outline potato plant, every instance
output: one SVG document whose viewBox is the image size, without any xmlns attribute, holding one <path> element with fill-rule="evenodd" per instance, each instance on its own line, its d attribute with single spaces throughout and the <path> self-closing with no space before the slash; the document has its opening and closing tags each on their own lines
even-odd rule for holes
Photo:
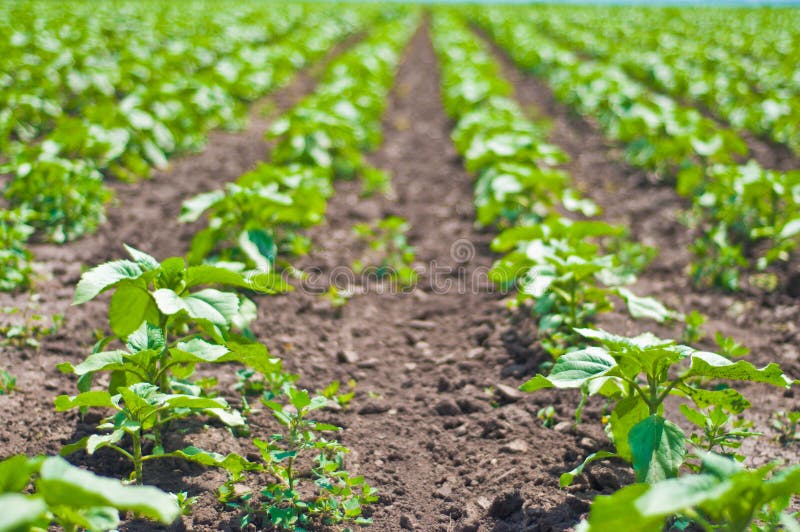
<svg viewBox="0 0 800 532">
<path fill-rule="evenodd" d="M 132 461 L 134 467 L 132 478 L 141 484 L 143 462 L 172 455 L 194 460 L 196 454 L 180 451 L 170 452 L 164 448 L 163 432 L 172 422 L 191 415 L 201 414 L 215 417 L 229 427 L 242 427 L 245 422 L 240 413 L 230 407 L 224 399 L 210 396 L 201 383 L 191 381 L 197 363 L 240 362 L 264 374 L 282 373 L 280 361 L 269 357 L 266 348 L 233 331 L 234 327 L 244 328 L 254 317 L 254 306 L 249 300 L 235 293 L 199 287 L 213 285 L 231 286 L 270 294 L 285 288 L 278 277 L 263 272 L 241 273 L 214 266 L 187 266 L 182 258 L 174 257 L 161 262 L 140 251 L 126 247 L 133 260 L 121 260 L 100 265 L 84 273 L 76 289 L 75 304 L 85 303 L 106 291 L 113 291 L 109 306 L 109 322 L 113 335 L 100 340 L 91 354 L 77 366 L 66 362 L 58 367 L 63 371 L 79 375 L 77 396 L 59 396 L 55 402 L 57 410 L 107 408 L 117 411 L 98 426 L 101 434 L 89 436 L 64 448 L 65 455 L 83 448 L 90 454 L 103 447 L 109 447 Z M 106 390 L 91 390 L 95 374 L 109 371 L 110 376 Z M 123 342 L 124 349 L 104 350 L 114 341 Z M 132 441 L 132 452 L 119 445 L 126 436 Z M 142 447 L 145 441 L 152 441 L 151 454 L 146 454 Z"/>
<path fill-rule="evenodd" d="M 0 527 L 2 531 L 46 530 L 55 524 L 68 532 L 81 530 L 108 531 L 117 529 L 120 523 L 120 512 L 125 511 L 169 525 L 179 517 L 178 504 L 172 495 L 150 486 L 126 486 L 117 480 L 98 476 L 70 464 L 60 457 L 55 457 L 15 455 L 0 462 Z"/>
<path fill-rule="evenodd" d="M 569 485 L 589 462 L 614 457 L 630 463 L 638 482 L 652 483 L 677 476 L 687 457 L 687 437 L 679 426 L 664 416 L 664 401 L 671 395 L 693 402 L 698 408 L 719 408 L 731 414 L 738 414 L 750 407 L 750 402 L 733 387 L 714 388 L 707 385 L 716 380 L 763 383 L 787 389 L 796 382 L 787 377 L 775 362 L 760 369 L 743 360 L 734 362 L 718 354 L 701 351 L 646 333 L 632 338 L 615 335 L 601 330 L 577 329 L 577 333 L 587 339 L 600 344 L 562 355 L 547 376 L 539 374 L 520 387 L 529 393 L 548 388 L 580 390 L 584 396 L 601 395 L 613 403 L 609 424 L 610 435 L 616 452 L 599 451 L 590 455 L 575 469 L 561 476 L 561 486 Z M 695 410 L 687 410 L 689 420 L 696 424 L 702 414 Z"/>
</svg>

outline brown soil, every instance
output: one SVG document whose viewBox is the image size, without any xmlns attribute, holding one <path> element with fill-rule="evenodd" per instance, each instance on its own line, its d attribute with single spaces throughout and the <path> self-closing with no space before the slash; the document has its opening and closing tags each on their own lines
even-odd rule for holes
<svg viewBox="0 0 800 532">
<path fill-rule="evenodd" d="M 384 143 L 370 161 L 392 172 L 394 194 L 361 199 L 357 182 L 339 182 L 325 224 L 311 231 L 315 251 L 297 263 L 328 280 L 361 256 L 365 248 L 350 231 L 353 224 L 392 214 L 407 218 L 421 273 L 419 286 L 409 293 L 380 293 L 377 285 L 367 286 L 338 312 L 309 289 L 260 299 L 255 332 L 311 388 L 320 388 L 333 379 L 358 381 L 357 395 L 349 409 L 325 414 L 326 420 L 345 427 L 340 440 L 352 449 L 347 466 L 380 489 L 381 500 L 369 510 L 375 522 L 371 530 L 566 530 L 587 512 L 592 496 L 611 492 L 632 479 L 626 467 L 612 463 L 593 466 L 571 489 L 558 489 L 558 475 L 595 449 L 610 446 L 598 422 L 603 404 L 593 401 L 577 429 L 571 422 L 578 395 L 544 391 L 530 396 L 513 391 L 548 358 L 537 345 L 531 319 L 507 312 L 503 299 L 481 282 L 494 257 L 487 248 L 493 234 L 474 229 L 471 182 L 449 140 L 451 126 L 440 105 L 437 64 L 425 25 L 414 37 L 403 60 L 384 120 Z M 255 116 L 251 129 L 241 134 L 215 133 L 204 153 L 177 161 L 171 170 L 137 186 L 117 186 L 122 204 L 109 213 L 109 222 L 99 234 L 67 246 L 38 246 L 35 252 L 53 278 L 40 284 L 43 312 L 67 312 L 66 323 L 59 333 L 43 341 L 41 349 L 3 347 L 4 363 L 18 379 L 20 391 L 0 398 L 0 454 L 51 452 L 91 430 L 98 418 L 54 413 L 51 400 L 56 394 L 76 392 L 74 380 L 55 371 L 57 362 L 81 360 L 92 346 L 94 329 L 104 324 L 105 301 L 72 308 L 68 306 L 82 267 L 121 256 L 121 242 L 128 242 L 161 258 L 186 252 L 194 227 L 175 224 L 181 198 L 215 187 L 251 168 L 266 152 L 261 135 L 268 121 Z M 605 208 L 608 219 L 630 224 L 635 238 L 659 246 L 663 253 L 636 288 L 638 293 L 657 295 L 679 310 L 697 308 L 711 316 L 709 330 L 720 329 L 751 345 L 757 362 L 777 357 L 798 374 L 796 326 L 798 313 L 793 300 L 724 296 L 692 292 L 681 271 L 688 262 L 687 235 L 674 219 L 682 204 L 669 189 L 648 186 L 644 177 L 619 162 L 618 149 L 604 141 L 592 125 L 576 119 L 554 102 L 545 86 L 505 65 L 522 101 L 554 119 L 553 139 L 574 157 L 568 168 L 580 184 Z M 236 530 L 238 513 L 217 503 L 213 491 L 224 479 L 223 474 L 180 463 L 146 464 L 145 481 L 170 490 L 185 490 L 202 498 L 181 525 L 188 530 Z M 247 438 L 236 439 L 213 425 L 176 438 L 219 452 L 254 452 Z M 755 410 L 762 429 L 770 408 L 798 406 L 798 401 L 760 387 L 749 391 L 761 401 Z M 120 476 L 128 465 L 101 451 L 91 458 L 76 454 L 73 460 L 103 474 Z M 650 327 L 613 312 L 601 324 L 617 332 L 635 333 Z M 277 98 L 279 110 L 314 84 L 305 74 Z M 265 437 L 275 429 L 269 416 L 261 412 L 251 418 L 253 436 Z M 556 408 L 556 429 L 543 428 L 537 410 L 551 404 Z M 232 380 L 233 366 L 204 371 L 219 377 L 224 395 Z M 782 453 L 764 438 L 755 456 L 758 461 Z M 128 522 L 128 529 L 151 530 L 150 524 Z M 782 455 L 797 462 L 797 449 Z M 2 295 L 2 305 L 21 303 Z M 261 479 L 253 478 L 247 483 L 255 489 Z M 680 333 L 653 327 L 663 335 Z"/>
</svg>

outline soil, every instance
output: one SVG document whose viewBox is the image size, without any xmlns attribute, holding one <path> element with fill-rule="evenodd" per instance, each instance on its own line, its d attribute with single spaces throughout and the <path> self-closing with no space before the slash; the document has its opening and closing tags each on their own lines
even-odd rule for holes
<svg viewBox="0 0 800 532">
<path fill-rule="evenodd" d="M 515 390 L 549 358 L 536 343 L 536 327 L 524 312 L 507 311 L 506 296 L 491 288 L 484 277 L 494 258 L 488 247 L 494 233 L 475 228 L 471 181 L 449 139 L 452 126 L 440 105 L 438 69 L 425 24 L 408 46 L 384 118 L 384 141 L 369 162 L 392 172 L 392 194 L 362 199 L 358 182 L 338 182 L 324 224 L 310 231 L 314 251 L 296 264 L 317 274 L 315 280 L 286 295 L 261 297 L 254 332 L 292 370 L 300 373 L 302 386 L 318 390 L 333 379 L 358 381 L 356 397 L 347 409 L 324 414 L 325 420 L 344 427 L 339 440 L 352 449 L 346 465 L 380 490 L 380 501 L 368 508 L 374 530 L 465 531 L 568 530 L 587 513 L 591 499 L 633 481 L 627 466 L 613 463 L 596 464 L 569 489 L 558 488 L 558 474 L 575 466 L 588 452 L 611 447 L 598 422 L 604 404 L 592 400 L 577 428 L 572 422 L 578 394 L 543 391 L 528 396 Z M 75 381 L 54 369 L 57 362 L 78 362 L 90 351 L 96 328 L 105 325 L 106 300 L 70 308 L 72 293 L 82 268 L 122 256 L 122 241 L 162 258 L 184 253 L 196 227 L 176 223 L 181 200 L 236 178 L 267 155 L 262 135 L 270 120 L 255 112 L 247 132 L 212 134 L 205 152 L 176 160 L 170 170 L 138 185 L 114 185 L 121 203 L 109 211 L 109 221 L 97 234 L 66 246 L 37 245 L 34 252 L 49 278 L 40 283 L 39 312 L 67 314 L 60 332 L 44 339 L 40 348 L 3 346 L 3 363 L 17 378 L 19 391 L 0 398 L 0 457 L 16 453 L 52 453 L 91 430 L 98 418 L 53 412 L 52 397 L 75 392 Z M 498 53 L 523 105 L 536 115 L 553 120 L 552 141 L 573 156 L 567 167 L 580 187 L 603 207 L 605 219 L 630 225 L 633 237 L 663 251 L 634 288 L 639 295 L 655 295 L 677 310 L 697 309 L 709 315 L 708 331 L 720 330 L 751 347 L 753 361 L 779 360 L 790 374 L 800 374 L 797 301 L 785 295 L 724 295 L 693 290 L 685 274 L 691 237 L 675 219 L 684 205 L 671 189 L 651 185 L 644 175 L 622 163 L 619 147 L 606 141 L 594 125 L 578 118 L 554 101 L 545 84 L 519 73 Z M 366 251 L 351 230 L 354 223 L 373 221 L 387 215 L 405 216 L 412 228 L 408 234 L 421 273 L 417 288 L 408 292 L 354 278 L 354 297 L 341 309 L 334 308 L 316 292 L 330 280 L 342 286 L 348 278 L 341 274 Z M 145 465 L 145 483 L 201 496 L 178 530 L 237 530 L 239 513 L 216 502 L 213 492 L 225 478 L 222 473 L 177 462 L 158 461 Z M 767 421 L 773 409 L 799 407 L 796 397 L 761 386 L 743 390 L 757 401 L 752 416 L 768 435 L 748 449 L 755 464 L 778 456 L 797 463 L 798 448 L 783 449 L 771 442 Z M 254 453 L 251 443 L 211 424 L 173 437 L 218 452 Z M 679 336 L 681 331 L 630 320 L 616 311 L 603 317 L 600 326 L 630 335 L 648 329 L 664 336 Z M 71 459 L 102 474 L 121 476 L 128 466 L 102 450 L 91 457 L 76 453 Z M 305 73 L 271 100 L 278 112 L 312 89 L 315 74 Z M 273 420 L 261 411 L 250 418 L 253 436 L 265 437 L 274 431 Z M 233 366 L 203 370 L 219 378 L 224 396 L 233 381 Z M 545 428 L 536 413 L 550 404 L 556 409 L 556 427 Z M 2 295 L 1 306 L 22 305 L 24 297 Z M 153 530 L 153 524 L 127 521 L 127 530 Z M 247 485 L 256 490 L 261 479 L 252 476 Z"/>
</svg>

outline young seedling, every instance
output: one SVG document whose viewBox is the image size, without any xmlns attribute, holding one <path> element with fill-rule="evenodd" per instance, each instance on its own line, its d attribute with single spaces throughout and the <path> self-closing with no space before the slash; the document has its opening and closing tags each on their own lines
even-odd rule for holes
<svg viewBox="0 0 800 532">
<path fill-rule="evenodd" d="M 783 446 L 788 446 L 794 444 L 800 443 L 800 410 L 788 411 L 780 410 L 772 414 L 771 421 L 771 425 L 777 432 L 776 440 Z"/>
<path fill-rule="evenodd" d="M 602 330 L 576 329 L 577 333 L 588 340 L 600 343 L 600 347 L 589 347 L 563 355 L 557 360 L 548 376 L 538 375 L 521 386 L 522 390 L 531 392 L 546 388 L 578 388 L 585 396 L 602 395 L 614 403 L 610 418 L 610 434 L 617 452 L 599 451 L 589 456 L 575 469 L 561 476 L 561 485 L 569 485 L 588 463 L 605 458 L 618 457 L 632 464 L 637 481 L 650 483 L 676 476 L 687 456 L 687 439 L 681 428 L 664 416 L 663 402 L 669 395 L 681 397 L 694 403 L 698 408 L 719 407 L 732 414 L 739 414 L 751 405 L 740 392 L 732 388 L 708 389 L 702 385 L 715 378 L 730 381 L 758 382 L 788 388 L 796 382 L 785 376 L 777 364 L 771 363 L 760 369 L 745 361 L 733 362 L 718 354 L 699 351 L 671 340 L 664 340 L 648 333 L 632 338 L 611 334 Z"/>
<path fill-rule="evenodd" d="M 745 457 L 735 451 L 740 448 L 744 439 L 764 435 L 752 430 L 753 423 L 744 419 L 740 416 L 735 416 L 726 412 L 722 407 L 718 405 L 702 410 L 694 409 L 685 404 L 681 404 L 680 409 L 686 419 L 703 431 L 699 433 L 692 433 L 689 438 L 690 443 L 696 448 L 706 452 L 715 452 L 724 456 L 732 458 L 739 462 L 744 461 Z"/>
<path fill-rule="evenodd" d="M 352 267 L 357 274 L 367 270 L 374 273 L 378 279 L 387 279 L 398 282 L 402 287 L 412 286 L 417 281 L 417 272 L 412 266 L 415 259 L 414 248 L 408 244 L 406 234 L 410 227 L 405 219 L 395 216 L 389 216 L 372 225 L 366 224 L 358 224 L 353 227 L 355 234 L 369 243 L 369 247 L 378 255 L 378 263 L 369 267 L 364 265 L 364 261 L 357 261 Z"/>
<path fill-rule="evenodd" d="M 368 524 L 369 520 L 362 516 L 363 506 L 377 500 L 377 491 L 369 486 L 361 476 L 353 476 L 344 469 L 344 456 L 350 450 L 334 440 L 324 439 L 322 432 L 339 432 L 339 427 L 315 421 L 310 418 L 311 413 L 327 406 L 329 400 L 322 395 L 312 396 L 307 392 L 287 385 L 285 389 L 286 405 L 276 401 L 263 401 L 284 429 L 283 433 L 273 435 L 267 440 L 255 439 L 254 443 L 260 449 L 265 465 L 265 469 L 278 481 L 266 486 L 260 493 L 266 500 L 263 506 L 267 519 L 272 525 L 282 529 L 301 530 L 318 520 L 323 523 L 334 524 L 350 521 L 360 524 Z"/>
<path fill-rule="evenodd" d="M 0 373 L 0 395 L 9 395 L 14 392 L 17 388 L 17 384 L 16 377 L 12 376 L 7 370 L 3 369 Z"/>
</svg>

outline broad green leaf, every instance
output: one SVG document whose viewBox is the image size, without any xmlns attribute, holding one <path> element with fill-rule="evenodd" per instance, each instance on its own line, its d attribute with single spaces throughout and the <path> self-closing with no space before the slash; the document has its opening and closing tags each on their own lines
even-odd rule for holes
<svg viewBox="0 0 800 532">
<path fill-rule="evenodd" d="M 115 335 L 122 338 L 137 330 L 145 320 L 150 306 L 154 303 L 148 291 L 132 284 L 121 284 L 111 298 L 109 310 L 109 319 L 111 328 Z"/>
<path fill-rule="evenodd" d="M 50 522 L 47 513 L 47 503 L 39 496 L 33 496 L 20 493 L 5 493 L 0 495 L 0 531 L 7 532 L 21 532 L 38 529 L 47 529 Z"/>
<path fill-rule="evenodd" d="M 140 266 L 133 262 L 125 260 L 120 260 L 99 265 L 83 273 L 77 286 L 73 302 L 73 305 L 82 304 L 92 299 L 105 290 L 126 279 L 136 279 L 140 277 L 143 272 Z"/>
<path fill-rule="evenodd" d="M 645 333 L 635 337 L 628 337 L 616 335 L 605 331 L 601 329 L 575 328 L 575 332 L 586 338 L 598 341 L 613 351 L 620 351 L 628 349 L 633 350 L 639 350 L 660 347 L 666 347 L 674 345 L 675 341 L 661 339 L 650 333 Z"/>
<path fill-rule="evenodd" d="M 224 346 L 210 343 L 200 338 L 196 338 L 185 342 L 179 342 L 176 347 L 170 350 L 173 360 L 177 362 L 218 362 L 224 356 L 230 352 L 228 348 Z"/>
<path fill-rule="evenodd" d="M 39 478 L 36 483 L 38 491 L 42 493 L 47 503 L 52 506 L 99 507 L 114 507 L 120 510 L 132 511 L 149 518 L 157 520 L 164 524 L 170 524 L 180 515 L 180 511 L 173 497 L 154 487 L 148 486 L 126 486 L 117 480 L 98 476 L 70 464 L 60 457 L 49 457 L 43 462 Z"/>
<path fill-rule="evenodd" d="M 263 230 L 246 230 L 241 233 L 238 239 L 238 243 L 240 248 L 255 265 L 258 270 L 266 272 L 270 272 L 277 253 L 277 247 L 271 234 Z"/>
<path fill-rule="evenodd" d="M 617 287 L 615 291 L 626 303 L 631 316 L 636 319 L 644 318 L 651 319 L 659 323 L 662 323 L 675 317 L 675 313 L 666 308 L 662 303 L 651 297 L 641 297 L 637 296 L 625 288 Z"/>
<path fill-rule="evenodd" d="M 637 394 L 618 400 L 611 413 L 609 421 L 617 454 L 628 462 L 632 462 L 632 455 L 629 442 L 629 434 L 632 428 L 649 416 L 649 410 L 647 406 Z"/>
<path fill-rule="evenodd" d="M 236 294 L 223 292 L 213 289 L 207 289 L 182 297 L 170 289 L 158 289 L 153 295 L 159 309 L 163 313 L 167 315 L 173 315 L 183 311 L 193 318 L 206 320 L 214 325 L 223 326 L 228 325 L 238 310 L 239 301 Z"/>
<path fill-rule="evenodd" d="M 538 375 L 521 386 L 521 390 L 531 392 L 539 389 L 552 387 L 561 388 L 580 388 L 590 379 L 601 376 L 617 365 L 615 361 L 605 350 L 595 347 L 591 347 L 562 355 L 556 362 L 548 377 Z"/>
<path fill-rule="evenodd" d="M 586 457 L 582 463 L 572 470 L 564 473 L 560 475 L 559 484 L 562 488 L 570 486 L 576 477 L 582 474 L 586 466 L 592 462 L 604 459 L 618 457 L 616 453 L 605 451 L 598 451 Z"/>
<path fill-rule="evenodd" d="M 217 190 L 197 195 L 183 202 L 179 218 L 179 222 L 190 223 L 198 220 L 207 209 L 225 197 L 225 191 L 221 190 Z"/>
<path fill-rule="evenodd" d="M 126 342 L 129 349 L 133 352 L 148 350 L 161 350 L 165 345 L 165 341 L 163 331 L 158 327 L 149 323 L 142 323 L 139 328 L 128 336 Z"/>
<path fill-rule="evenodd" d="M 209 408 L 204 410 L 204 412 L 219 419 L 223 423 L 227 426 L 232 427 L 238 427 L 245 426 L 246 422 L 239 411 L 234 409 L 218 408 Z"/>
<path fill-rule="evenodd" d="M 703 408 L 718 405 L 730 412 L 738 414 L 750 407 L 751 403 L 739 392 L 732 388 L 727 388 L 720 390 L 708 390 L 681 384 L 676 387 L 676 391 L 693 400 L 698 407 Z"/>
<path fill-rule="evenodd" d="M 234 453 L 224 455 L 214 452 L 205 451 L 192 446 L 183 449 L 169 453 L 169 455 L 181 458 L 199 464 L 212 467 L 219 467 L 225 470 L 233 476 L 237 476 L 244 471 L 258 471 L 264 468 L 260 464 L 248 461 L 246 458 Z"/>
<path fill-rule="evenodd" d="M 637 481 L 651 483 L 676 476 L 686 454 L 685 436 L 678 426 L 658 415 L 651 415 L 632 427 L 629 433 L 629 442 L 632 458 L 632 462 Z"/>
<path fill-rule="evenodd" d="M 241 273 L 225 268 L 209 265 L 199 265 L 197 266 L 190 266 L 186 271 L 186 277 L 185 279 L 187 288 L 191 288 L 195 286 L 209 284 L 215 284 L 250 288 L 249 284 Z"/>
<path fill-rule="evenodd" d="M 794 381 L 786 376 L 776 363 L 771 363 L 759 370 L 749 362 L 742 360 L 734 362 L 714 353 L 706 352 L 694 352 L 691 357 L 691 365 L 688 376 L 699 376 L 733 380 L 767 383 L 776 386 L 788 388 Z"/>
<path fill-rule="evenodd" d="M 75 396 L 60 395 L 54 400 L 55 406 L 57 411 L 63 411 L 78 407 L 103 407 L 112 408 L 115 406 L 111 398 L 111 394 L 106 391 L 88 391 Z"/>
<path fill-rule="evenodd" d="M 24 455 L 15 455 L 0 462 L 0 494 L 10 492 L 16 492 L 21 491 L 26 487 L 30 480 L 32 474 L 37 470 L 40 465 L 36 459 L 30 459 Z"/>
<path fill-rule="evenodd" d="M 124 247 L 134 261 L 140 266 L 143 271 L 149 271 L 157 269 L 160 267 L 160 263 L 153 257 L 130 246 L 123 244 Z"/>
<path fill-rule="evenodd" d="M 124 436 L 124 431 L 120 429 L 121 430 L 116 430 L 108 434 L 100 435 L 90 435 L 85 441 L 85 447 L 87 454 L 92 455 L 97 449 L 118 443 Z"/>
<path fill-rule="evenodd" d="M 116 350 L 112 351 L 106 351 L 92 354 L 86 357 L 81 363 L 74 367 L 67 363 L 58 366 L 62 371 L 79 375 L 84 375 L 93 372 L 112 369 L 118 369 L 124 367 L 126 352 L 121 350 Z"/>
</svg>

